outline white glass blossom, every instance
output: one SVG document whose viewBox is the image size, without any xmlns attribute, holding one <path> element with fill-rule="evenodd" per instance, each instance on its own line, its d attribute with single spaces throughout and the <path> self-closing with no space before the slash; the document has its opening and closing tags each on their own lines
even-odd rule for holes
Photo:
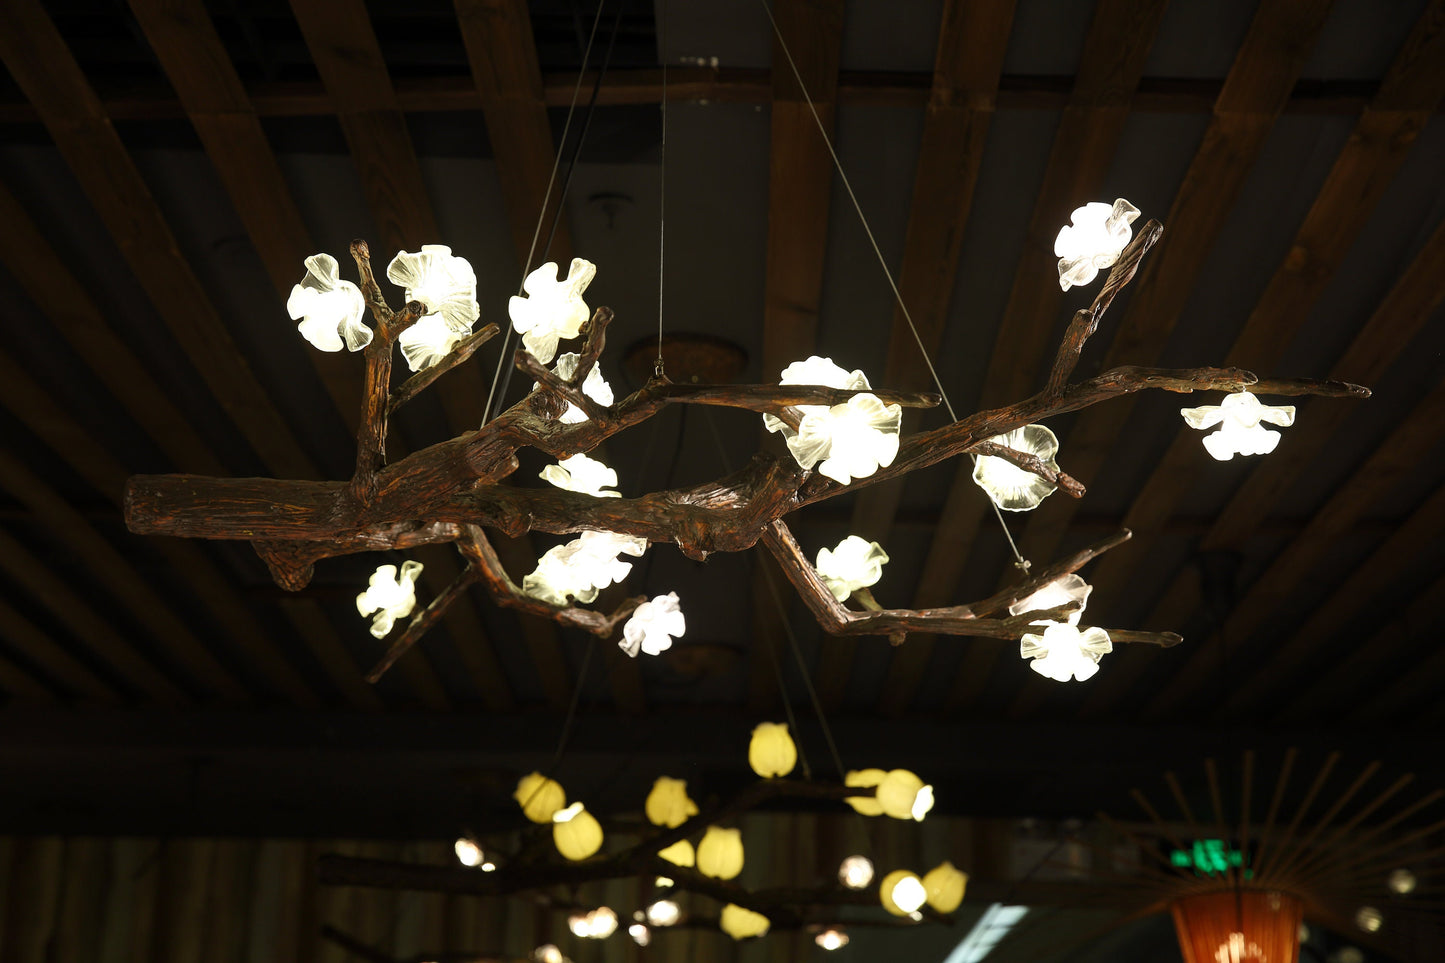
<svg viewBox="0 0 1445 963">
<path fill-rule="evenodd" d="M 803 418 L 796 433 L 776 416 L 764 414 L 765 427 L 771 432 L 782 432 L 790 451 L 801 467 L 812 469 L 842 484 L 849 484 L 853 478 L 871 476 L 878 468 L 892 464 L 898 450 L 902 413 L 901 405 L 886 405 L 873 394 L 858 394 L 839 406 L 811 405 L 797 406 Z M 820 385 L 833 388 L 864 389 L 871 386 L 861 370 L 847 372 L 829 359 L 813 355 L 805 361 L 792 363 L 782 372 L 781 385 Z"/>
<path fill-rule="evenodd" d="M 1043 676 L 1063 683 L 1072 679 L 1084 681 L 1096 674 L 1101 657 L 1113 650 L 1107 631 L 1093 626 L 1080 632 L 1076 625 L 1046 621 L 1043 635 L 1024 634 L 1021 639 L 1021 657 L 1032 660 L 1029 667 Z"/>
<path fill-rule="evenodd" d="M 405 288 L 407 301 L 417 300 L 426 305 L 428 313 L 400 335 L 398 342 L 411 370 L 419 371 L 434 364 L 446 355 L 458 341 L 468 336 L 480 312 L 476 297 L 476 276 L 466 259 L 451 254 L 451 249 L 444 245 L 423 245 L 419 253 L 399 252 L 387 267 L 387 279 Z"/>
<path fill-rule="evenodd" d="M 1181 409 L 1181 414 L 1191 428 L 1206 430 L 1218 425 L 1220 429 L 1202 438 L 1206 449 L 1217 461 L 1231 460 L 1235 454 L 1249 455 L 1266 454 L 1274 450 L 1280 440 L 1280 433 L 1263 427 L 1261 421 L 1284 427 L 1294 424 L 1295 406 L 1270 406 L 1261 404 L 1253 393 L 1241 391 L 1226 396 L 1220 405 Z"/>
<path fill-rule="evenodd" d="M 583 382 L 582 392 L 600 405 L 609 406 L 614 402 L 614 394 L 609 384 L 602 376 L 599 365 L 594 364 Z M 571 379 L 575 374 L 580 357 L 576 352 L 568 352 L 558 356 L 552 370 L 554 374 L 563 379 Z M 577 424 L 587 421 L 587 416 L 580 407 L 570 403 L 558 420 L 567 424 Z"/>
<path fill-rule="evenodd" d="M 619 492 L 605 489 L 618 484 L 618 478 L 615 471 L 601 462 L 580 453 L 561 461 L 556 465 L 546 466 L 539 475 L 542 479 L 559 488 L 596 497 L 621 497 Z"/>
<path fill-rule="evenodd" d="M 1092 588 L 1077 574 L 1068 574 L 1046 584 L 1032 594 L 1009 606 L 1010 615 L 1016 616 L 1031 612 L 1053 609 L 1076 600 L 1080 607 L 1064 620 L 1070 625 L 1078 625 Z M 1042 620 L 1030 624 L 1047 625 L 1049 620 Z"/>
<path fill-rule="evenodd" d="M 559 340 L 576 338 L 589 316 L 589 309 L 581 296 L 597 271 L 594 264 L 581 258 L 573 258 L 566 279 L 557 279 L 558 265 L 549 261 L 527 275 L 523 283 L 524 296 L 512 296 L 509 301 L 509 314 L 514 330 L 521 334 L 524 347 L 542 363 L 550 363 L 554 357 Z"/>
<path fill-rule="evenodd" d="M 973 475 L 975 481 L 999 508 L 1011 511 L 1025 511 L 1033 509 L 1056 488 L 1055 484 L 1002 458 L 984 455 L 976 459 Z M 1054 459 L 1059 447 L 1058 440 L 1052 431 L 1043 425 L 1027 425 L 988 440 L 1023 453 L 1036 456 L 1052 469 L 1057 470 L 1058 466 Z"/>
<path fill-rule="evenodd" d="M 391 630 L 396 619 L 410 616 L 416 604 L 415 582 L 423 567 L 421 563 L 414 561 L 405 561 L 401 567 L 399 578 L 396 565 L 385 564 L 378 567 L 370 577 L 368 589 L 358 595 L 356 600 L 359 613 L 363 616 L 375 613 L 370 631 L 373 636 L 379 639 L 385 637 Z"/>
<path fill-rule="evenodd" d="M 836 599 L 841 602 L 845 600 L 856 590 L 874 585 L 880 580 L 882 567 L 889 559 L 879 543 L 867 541 L 857 535 L 849 535 L 833 549 L 822 548 L 818 553 L 816 568 L 821 579 Z"/>
<path fill-rule="evenodd" d="M 612 935 L 618 924 L 616 913 L 609 907 L 601 906 L 585 914 L 575 913 L 569 917 L 569 927 L 576 937 L 591 939 L 604 939 Z"/>
<path fill-rule="evenodd" d="M 565 606 L 569 595 L 581 604 L 594 601 L 600 589 L 625 578 L 631 569 L 631 563 L 618 561 L 618 555 L 624 553 L 638 558 L 647 550 L 646 540 L 604 531 L 586 531 L 578 538 L 548 550 L 539 561 L 537 569 L 524 578 L 522 588 L 526 595 L 556 606 Z"/>
<path fill-rule="evenodd" d="M 1141 212 L 1125 199 L 1118 198 L 1112 206 L 1101 202 L 1093 202 L 1074 210 L 1071 215 L 1071 225 L 1061 229 L 1055 241 L 1054 252 L 1059 259 L 1058 270 L 1061 289 L 1067 291 L 1071 286 L 1088 284 L 1095 278 L 1099 270 L 1113 265 L 1132 236 L 1131 223 Z"/>
<path fill-rule="evenodd" d="M 679 598 L 674 591 L 639 605 L 625 624 L 619 646 L 629 657 L 636 657 L 639 650 L 650 655 L 658 655 L 671 646 L 673 638 L 679 638 L 684 634 L 686 626 L 684 616 L 680 609 Z"/>
<path fill-rule="evenodd" d="M 307 341 L 320 350 L 331 352 L 340 351 L 343 345 L 350 351 L 359 351 L 371 342 L 373 333 L 361 320 L 365 307 L 363 296 L 356 284 L 340 279 L 337 261 L 330 254 L 321 253 L 305 258 L 306 277 L 293 287 L 287 302 L 288 315 L 294 320 L 299 320 L 298 330 Z"/>
</svg>

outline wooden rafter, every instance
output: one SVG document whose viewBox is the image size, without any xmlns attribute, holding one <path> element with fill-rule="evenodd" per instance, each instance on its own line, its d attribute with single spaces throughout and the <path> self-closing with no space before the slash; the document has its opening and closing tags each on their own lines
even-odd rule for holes
<svg viewBox="0 0 1445 963">
<path fill-rule="evenodd" d="M 1159 356 L 1192 290 L 1207 253 L 1221 231 L 1248 174 L 1308 58 L 1331 5 L 1330 0 L 1265 0 L 1257 11 L 1228 74 L 1200 146 L 1183 179 L 1168 216 L 1172 234 L 1131 299 L 1101 364 L 1107 368 L 1126 358 L 1136 363 L 1151 363 Z M 1060 448 L 1086 485 L 1107 460 L 1117 436 L 1133 408 L 1132 399 L 1110 409 L 1082 414 Z M 1058 498 L 1045 500 L 1031 515 L 1018 542 L 1026 558 L 1050 558 L 1064 536 L 1075 507 Z M 960 666 L 949 703 L 956 706 L 970 703 L 986 683 L 999 650 L 975 646 Z M 977 496 L 960 482 L 953 486 L 950 499 Z"/>
<path fill-rule="evenodd" d="M 1027 392 L 1049 348 L 1055 318 L 1062 300 L 1052 250 L 1054 235 L 1080 200 L 1093 196 L 1113 159 L 1129 110 L 1130 95 L 1138 84 L 1165 4 L 1156 0 L 1103 0 L 1095 10 L 1068 106 L 1063 112 L 1031 217 L 1024 256 L 1020 260 L 980 397 L 984 404 Z M 959 584 L 968 553 L 956 547 L 971 544 L 988 504 L 967 472 L 958 472 L 953 484 L 970 490 L 949 496 L 938 529 L 958 533 L 957 542 L 936 538 L 931 543 L 915 595 L 915 608 L 945 603 Z M 932 653 L 933 639 L 921 636 L 891 659 L 879 707 L 886 716 L 904 712 L 922 679 Z"/>
<path fill-rule="evenodd" d="M 814 353 L 822 292 L 833 169 L 825 137 L 833 136 L 844 17 L 842 0 L 781 0 L 774 5 L 774 17 L 807 92 L 800 90 L 782 45 L 774 38 L 772 50 L 769 186 L 761 367 L 766 377 Z M 784 580 L 773 560 L 758 553 L 754 560 L 750 592 L 753 628 L 757 642 L 749 656 L 749 707 L 757 713 L 768 711 L 780 699 L 774 661 L 786 658 L 781 645 L 787 631 L 785 606 L 781 611 L 774 598 Z M 827 135 L 821 133 L 807 102 L 810 98 Z"/>
<path fill-rule="evenodd" d="M 80 701 L 101 704 L 113 704 L 118 701 L 117 691 L 75 658 L 63 647 L 7 603 L 0 601 L 0 636 L 11 646 L 20 651 L 46 674 L 74 693 Z M 20 692 L 12 689 L 10 682 L 17 675 L 32 678 L 22 670 L 0 672 L 0 685 L 16 694 L 41 701 L 51 698 L 45 686 L 33 678 L 31 687 L 20 686 Z"/>
</svg>

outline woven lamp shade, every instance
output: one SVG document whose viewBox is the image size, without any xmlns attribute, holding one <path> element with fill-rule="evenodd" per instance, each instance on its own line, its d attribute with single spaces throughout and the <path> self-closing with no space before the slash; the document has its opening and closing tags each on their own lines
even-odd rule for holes
<svg viewBox="0 0 1445 963">
<path fill-rule="evenodd" d="M 1170 905 L 1185 963 L 1298 963 L 1302 901 L 1295 896 L 1272 890 L 1231 889 L 1179 898 Z"/>
</svg>

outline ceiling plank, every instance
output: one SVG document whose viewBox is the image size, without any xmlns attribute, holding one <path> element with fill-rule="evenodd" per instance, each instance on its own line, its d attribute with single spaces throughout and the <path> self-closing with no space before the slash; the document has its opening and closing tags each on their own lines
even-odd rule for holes
<svg viewBox="0 0 1445 963">
<path fill-rule="evenodd" d="M 768 224 L 765 265 L 761 368 L 764 379 L 815 352 L 826 253 L 833 166 L 827 140 L 833 133 L 844 18 L 842 0 L 778 0 L 772 13 L 783 42 L 774 35 L 772 50 Z M 749 650 L 749 705 L 760 712 L 777 705 L 779 698 L 771 661 L 784 635 L 786 614 L 773 603 L 768 580 L 778 574 L 765 568 L 762 552 L 754 552 L 750 592 L 754 623 L 762 643 Z M 826 706 L 838 704 L 856 640 L 828 639 L 818 669 L 818 686 Z M 789 62 L 789 52 L 803 84 L 801 90 Z"/>
<path fill-rule="evenodd" d="M 1164 0 L 1102 0 L 1096 9 L 1084 46 L 1073 92 L 1062 115 L 1030 221 L 1024 256 L 1020 259 L 981 395 L 985 404 L 1024 396 L 1033 386 L 1029 381 L 1043 360 L 1062 299 L 1052 252 L 1054 233 L 1080 199 L 1092 196 L 1112 161 L 1129 112 L 1130 97 L 1139 83 L 1165 4 Z M 971 471 L 959 471 L 953 484 L 967 486 L 959 495 L 950 494 L 930 545 L 914 601 L 915 609 L 945 605 L 960 581 L 967 556 L 958 546 L 970 545 L 989 502 L 972 482 Z M 899 715 L 911 702 L 931 658 L 935 643 L 933 636 L 916 635 L 894 652 L 878 708 L 885 715 Z M 998 42 L 1001 55 L 1006 36 Z M 956 226 L 961 238 L 964 224 Z"/>
<path fill-rule="evenodd" d="M 277 291 L 285 298 L 304 273 L 304 259 L 317 250 L 243 85 L 230 61 L 201 0 L 131 0 L 130 6 L 177 95 Z M 305 352 L 349 428 L 354 431 L 358 422 L 362 387 L 361 366 L 347 354 L 313 351 L 299 338 L 277 339 L 282 348 Z"/>
<path fill-rule="evenodd" d="M 1375 383 L 1445 299 L 1445 288 L 1438 283 L 1445 270 L 1445 221 L 1435 230 L 1326 377 L 1364 384 Z M 1327 447 L 1349 415 L 1349 406 L 1336 404 L 1305 405 L 1282 445 L 1256 466 L 1200 542 L 1199 551 L 1233 550 L 1247 541 L 1293 483 Z M 1179 625 L 1193 613 L 1199 595 L 1188 590 L 1193 573 L 1180 572 L 1146 622 L 1146 626 Z M 1091 684 L 1099 690 L 1090 697 L 1102 702 L 1119 698 L 1145 672 L 1143 657 L 1126 652 L 1110 674 L 1101 673 Z"/>
<path fill-rule="evenodd" d="M 1168 229 L 1136 285 L 1100 370 L 1123 364 L 1149 365 L 1159 357 L 1195 284 L 1207 254 L 1219 234 L 1250 171 L 1309 56 L 1331 6 L 1331 0 L 1263 0 L 1254 17 L 1214 107 L 1213 116 L 1165 220 Z M 1061 448 L 1066 455 L 1070 474 L 1086 484 L 1098 474 L 1133 407 L 1133 398 L 1124 398 L 1082 412 Z M 1054 555 L 1077 509 L 1077 499 L 1047 498 L 1031 515 L 1019 542 L 1022 553 L 1029 559 L 1045 560 Z M 987 682 L 999 648 L 992 646 L 972 646 L 960 666 L 950 701 L 967 705 Z M 967 474 L 961 470 L 948 499 L 976 498 Z"/>
<path fill-rule="evenodd" d="M 1289 250 L 1251 314 L 1222 364 L 1266 371 L 1276 367 L 1338 269 L 1445 92 L 1445 0 L 1435 0 L 1424 11 L 1382 82 L 1379 94 L 1362 115 L 1314 201 Z M 1102 599 L 1125 591 L 1161 528 L 1187 493 L 1200 456 L 1197 434 L 1182 430 L 1124 515 L 1123 525 L 1136 533 L 1129 543 L 1099 561 L 1089 580 Z"/>
<path fill-rule="evenodd" d="M 0 601 L 0 636 L 50 677 L 75 692 L 82 701 L 111 706 L 119 701 L 115 690 L 72 656 L 66 650 L 7 603 Z M 4 672 L 0 672 L 0 687 L 31 700 L 53 701 L 53 697 L 42 683 L 6 660 Z"/>
<path fill-rule="evenodd" d="M 318 471 L 256 379 L 201 284 L 184 257 L 157 204 L 64 41 L 37 0 L 15 0 L 0 6 L 0 58 L 32 104 L 139 282 L 170 331 L 204 377 L 224 409 L 268 467 L 288 478 L 314 478 Z"/>
<path fill-rule="evenodd" d="M 10 697 L 11 702 L 45 703 L 53 702 L 55 697 L 48 688 L 33 678 L 31 674 L 8 659 L 0 657 L 0 686 Z"/>
</svg>

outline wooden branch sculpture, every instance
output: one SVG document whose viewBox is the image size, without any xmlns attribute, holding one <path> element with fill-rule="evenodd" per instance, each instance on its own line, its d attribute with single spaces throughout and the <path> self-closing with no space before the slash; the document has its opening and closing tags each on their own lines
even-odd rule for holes
<svg viewBox="0 0 1445 963">
<path fill-rule="evenodd" d="M 582 331 L 586 339 L 572 377 L 561 378 L 526 351 L 517 351 L 514 364 L 539 385 L 526 398 L 479 428 L 385 464 L 388 416 L 498 333 L 489 325 L 458 344 L 445 359 L 389 392 L 391 358 L 398 338 L 426 309 L 414 300 L 395 313 L 388 307 L 372 274 L 367 245 L 357 241 L 351 246 L 377 332 L 365 351 L 366 383 L 354 476 L 347 482 L 164 475 L 134 476 L 125 491 L 126 523 L 134 533 L 251 541 L 280 586 L 294 591 L 307 585 L 318 559 L 446 542 L 455 543 L 468 562 L 460 578 L 412 621 L 369 677 L 374 681 L 473 584 L 483 584 L 498 603 L 608 637 L 641 600 L 630 601 L 608 616 L 576 605 L 557 606 L 525 594 L 502 567 L 483 530 L 490 527 L 514 537 L 533 531 L 561 534 L 599 530 L 674 545 L 691 559 L 747 549 L 762 541 L 828 633 L 883 634 L 900 643 L 911 632 L 1015 639 L 1039 613 L 1007 618 L 1007 607 L 1130 537 L 1123 531 L 988 600 L 949 608 L 855 611 L 833 598 L 792 537 L 783 519 L 797 509 L 966 454 L 1000 457 L 1080 498 L 1084 486 L 1031 455 L 1002 446 L 997 435 L 1138 390 L 1254 392 L 1260 394 L 1367 398 L 1369 390 L 1346 383 L 1309 380 L 1265 380 L 1238 368 L 1171 369 L 1122 367 L 1070 384 L 1080 353 L 1118 291 L 1134 277 L 1142 257 L 1163 233 L 1158 221 L 1149 221 L 1124 250 L 1092 305 L 1075 313 L 1042 391 L 1013 405 L 975 413 L 903 440 L 892 463 L 844 485 L 792 460 L 759 453 L 745 468 L 713 482 L 634 497 L 600 498 L 565 490 L 521 488 L 502 483 L 518 466 L 517 451 L 528 446 L 560 459 L 590 451 L 606 439 L 676 404 L 724 406 L 771 414 L 796 429 L 802 405 L 839 405 L 857 394 L 870 393 L 888 404 L 930 408 L 939 396 L 877 389 L 851 390 L 805 385 L 682 385 L 658 375 L 615 405 L 600 405 L 580 389 L 603 351 L 611 311 L 599 307 Z M 1173 645 L 1182 640 L 1175 634 L 1108 630 L 1112 641 Z M 587 415 L 580 424 L 559 420 L 570 404 Z"/>
</svg>

